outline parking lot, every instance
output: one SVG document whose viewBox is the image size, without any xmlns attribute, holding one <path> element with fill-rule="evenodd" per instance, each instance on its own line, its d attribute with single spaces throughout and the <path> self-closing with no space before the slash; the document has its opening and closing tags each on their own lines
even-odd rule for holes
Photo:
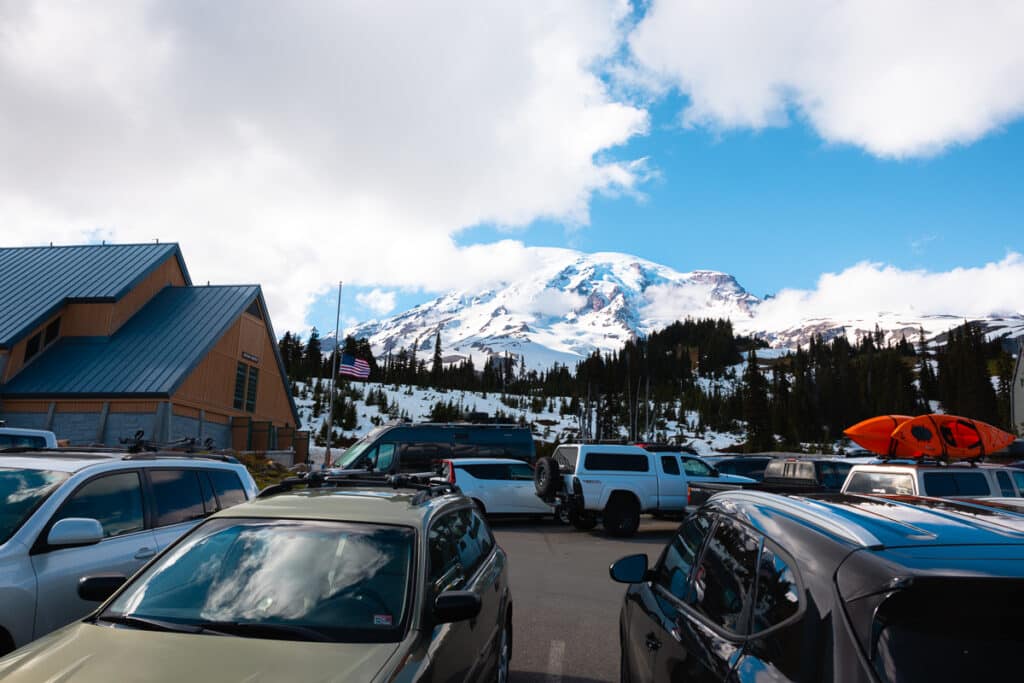
<svg viewBox="0 0 1024 683">
<path fill-rule="evenodd" d="M 579 532 L 570 527 L 549 523 L 491 520 L 496 538 L 509 555 L 515 615 L 514 619 L 515 637 L 511 679 L 515 682 L 576 683 L 619 680 L 618 615 L 625 586 L 612 582 L 608 575 L 608 565 L 623 555 L 645 553 L 654 561 L 679 523 L 644 517 L 639 532 L 632 539 L 616 539 L 605 536 L 599 527 L 591 532 Z"/>
</svg>

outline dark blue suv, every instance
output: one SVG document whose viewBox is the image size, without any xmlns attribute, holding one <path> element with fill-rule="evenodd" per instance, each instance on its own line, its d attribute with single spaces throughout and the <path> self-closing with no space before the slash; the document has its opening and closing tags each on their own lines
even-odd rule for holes
<svg viewBox="0 0 1024 683">
<path fill-rule="evenodd" d="M 681 525 L 652 570 L 643 554 L 626 557 L 611 565 L 612 578 L 630 584 L 621 613 L 622 681 L 831 681 L 874 682 L 1020 680 L 1022 667 L 1014 652 L 1024 644 L 1024 515 L 982 504 L 933 498 L 830 495 L 795 497 L 751 491 L 731 491 L 716 496 Z"/>
</svg>

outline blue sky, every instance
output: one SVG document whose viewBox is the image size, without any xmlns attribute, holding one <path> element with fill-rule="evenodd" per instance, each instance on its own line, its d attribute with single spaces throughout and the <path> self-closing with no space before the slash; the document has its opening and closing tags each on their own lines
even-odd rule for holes
<svg viewBox="0 0 1024 683">
<path fill-rule="evenodd" d="M 908 270 L 946 271 L 960 267 L 978 267 L 1004 258 L 1008 252 L 1024 250 L 1024 188 L 1020 165 L 1024 159 L 1024 123 L 1017 122 L 993 132 L 973 144 L 955 146 L 933 157 L 907 159 L 881 159 L 853 146 L 826 143 L 804 123 L 753 131 L 714 132 L 680 125 L 679 118 L 685 99 L 671 96 L 653 105 L 651 131 L 612 151 L 615 158 L 648 158 L 653 177 L 639 188 L 641 196 L 597 194 L 590 203 L 590 224 L 580 225 L 542 219 L 516 230 L 481 224 L 457 234 L 459 245 L 487 243 L 512 237 L 532 246 L 567 247 L 587 252 L 614 251 L 629 253 L 681 270 L 710 269 L 732 273 L 746 289 L 760 297 L 786 288 L 813 289 L 821 273 L 838 272 L 865 260 Z M 334 329 L 335 293 L 317 300 L 310 320 L 323 331 Z M 369 288 L 349 287 L 343 297 L 343 318 L 366 320 L 377 316 L 356 302 L 356 295 Z M 433 298 L 433 292 L 397 292 L 396 312 Z"/>
</svg>

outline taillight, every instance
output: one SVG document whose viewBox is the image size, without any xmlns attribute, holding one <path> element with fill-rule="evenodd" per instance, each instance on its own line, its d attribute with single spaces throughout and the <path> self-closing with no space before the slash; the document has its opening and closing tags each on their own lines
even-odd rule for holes
<svg viewBox="0 0 1024 683">
<path fill-rule="evenodd" d="M 454 465 L 451 461 L 445 461 L 445 465 L 448 470 L 448 482 L 452 484 L 456 484 L 456 469 Z"/>
</svg>

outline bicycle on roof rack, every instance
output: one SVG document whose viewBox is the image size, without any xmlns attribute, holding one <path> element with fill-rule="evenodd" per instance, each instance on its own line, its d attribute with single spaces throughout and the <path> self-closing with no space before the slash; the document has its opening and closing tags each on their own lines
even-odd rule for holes
<svg viewBox="0 0 1024 683">
<path fill-rule="evenodd" d="M 461 489 L 456 484 L 436 479 L 436 473 L 430 472 L 407 474 L 393 474 L 377 476 L 360 471 L 355 471 L 344 473 L 328 473 L 314 471 L 306 474 L 287 478 L 262 490 L 256 495 L 258 499 L 288 492 L 299 486 L 304 486 L 308 489 L 351 486 L 356 487 L 372 486 L 377 487 L 389 487 L 393 489 L 410 489 L 417 492 L 413 499 L 413 504 L 419 504 L 428 499 L 444 495 L 461 493 Z"/>
<path fill-rule="evenodd" d="M 201 447 L 196 437 L 187 437 L 170 442 L 162 443 L 144 439 L 144 430 L 139 430 L 131 437 L 123 437 L 118 440 L 120 444 L 127 446 L 127 450 L 131 453 L 170 451 L 181 451 L 185 453 L 195 453 L 199 450 L 210 451 L 214 450 L 214 440 L 210 438 L 205 439 Z"/>
</svg>

